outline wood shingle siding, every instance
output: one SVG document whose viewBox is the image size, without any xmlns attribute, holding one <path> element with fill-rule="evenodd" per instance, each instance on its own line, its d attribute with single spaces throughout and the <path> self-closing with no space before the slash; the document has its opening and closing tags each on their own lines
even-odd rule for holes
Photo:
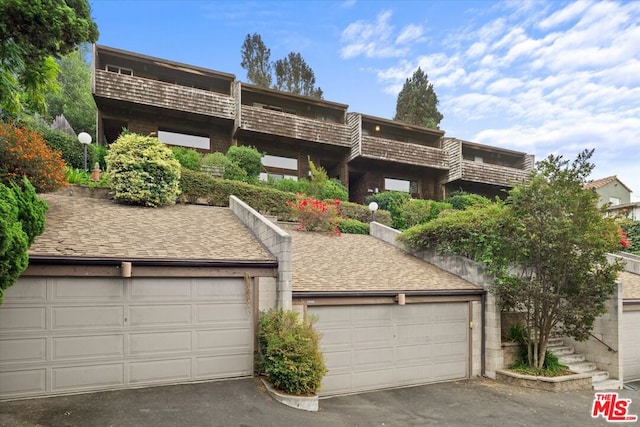
<svg viewBox="0 0 640 427">
<path fill-rule="evenodd" d="M 235 115 L 235 104 L 232 97 L 217 93 L 149 79 L 110 72 L 103 70 L 95 69 L 95 94 L 96 98 L 114 99 L 135 104 L 140 104 L 220 118 L 233 120 Z"/>
<path fill-rule="evenodd" d="M 370 136 L 362 136 L 361 151 L 362 157 L 390 161 L 405 164 L 421 166 L 439 169 L 448 169 L 446 156 L 444 150 L 437 148 L 429 147 L 417 144 L 407 143 Z"/>
<path fill-rule="evenodd" d="M 521 170 L 513 168 L 465 160 L 462 160 L 462 180 L 511 187 L 517 183 L 527 180 L 529 175 L 529 171 Z"/>
<path fill-rule="evenodd" d="M 241 116 L 241 123 L 240 127 L 242 130 L 320 143 L 336 146 L 349 147 L 350 143 L 348 129 L 346 125 L 300 117 L 293 114 L 270 110 L 252 106 L 242 105 Z"/>
</svg>

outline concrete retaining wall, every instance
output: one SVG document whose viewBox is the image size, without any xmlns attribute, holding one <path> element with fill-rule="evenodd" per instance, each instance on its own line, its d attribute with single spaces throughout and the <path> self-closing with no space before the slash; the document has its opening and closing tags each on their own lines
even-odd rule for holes
<svg viewBox="0 0 640 427">
<path fill-rule="evenodd" d="M 248 205 L 235 196 L 230 196 L 230 201 L 229 205 L 231 210 L 245 226 L 251 230 L 258 239 L 278 260 L 278 275 L 276 289 L 276 299 L 277 307 L 286 310 L 292 310 L 292 270 L 291 253 L 292 249 L 291 236 L 274 224 Z"/>
</svg>

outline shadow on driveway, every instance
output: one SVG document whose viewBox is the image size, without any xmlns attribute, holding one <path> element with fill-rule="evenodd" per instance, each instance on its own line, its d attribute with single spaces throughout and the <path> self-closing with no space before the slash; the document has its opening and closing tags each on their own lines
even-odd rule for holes
<svg viewBox="0 0 640 427">
<path fill-rule="evenodd" d="M 272 400 L 257 379 L 243 379 L 195 384 L 107 392 L 61 397 L 4 402 L 0 402 L 0 426 L 14 427 L 110 426 L 184 426 L 188 427 L 211 426 L 421 426 L 429 425 L 474 426 L 565 426 L 608 425 L 603 418 L 591 419 L 591 409 L 594 395 L 593 391 L 555 393 L 521 388 L 496 382 L 489 379 L 476 379 L 322 399 L 319 412 L 313 413 L 292 409 Z M 629 414 L 640 415 L 640 391 L 622 390 L 619 396 L 632 399 Z"/>
</svg>

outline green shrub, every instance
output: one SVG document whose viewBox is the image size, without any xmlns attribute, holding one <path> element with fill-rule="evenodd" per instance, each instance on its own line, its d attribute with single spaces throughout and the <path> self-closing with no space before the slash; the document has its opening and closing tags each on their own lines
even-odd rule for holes
<svg viewBox="0 0 640 427">
<path fill-rule="evenodd" d="M 340 208 L 341 216 L 346 218 L 355 219 L 367 223 L 371 222 L 372 218 L 377 222 L 389 226 L 391 225 L 392 221 L 390 212 L 380 209 L 377 210 L 373 215 L 367 206 L 355 203 L 345 201 L 340 203 Z"/>
<path fill-rule="evenodd" d="M 60 152 L 65 163 L 69 166 L 76 168 L 84 168 L 84 148 L 77 138 L 70 135 L 64 132 L 46 127 L 42 127 L 35 130 L 40 133 L 48 146 Z M 104 147 L 100 147 L 94 144 L 87 145 L 87 168 L 91 169 L 95 162 L 100 162 L 100 153 L 107 151 Z M 103 157 L 101 167 L 104 168 L 104 156 Z"/>
<path fill-rule="evenodd" d="M 111 188 L 117 201 L 154 207 L 167 204 L 173 203 L 179 193 L 180 165 L 169 148 L 155 138 L 130 133 L 120 137 L 111 146 L 106 158 L 107 164 L 107 171 L 111 179 Z"/>
<path fill-rule="evenodd" d="M 21 187 L 12 182 L 11 189 L 14 194 L 18 209 L 18 220 L 21 224 L 22 230 L 26 233 L 29 247 L 34 242 L 35 238 L 43 233 L 45 228 L 45 215 L 48 208 L 46 202 L 38 197 L 34 188 L 28 179 L 24 176 Z"/>
<path fill-rule="evenodd" d="M 403 208 L 408 200 L 410 200 L 410 195 L 407 193 L 396 191 L 386 191 L 368 196 L 366 200 L 367 205 L 371 202 L 376 202 L 380 209 L 390 211 L 392 220 L 391 223 L 391 227 L 400 230 L 406 229 L 407 225 L 406 220 L 403 216 Z"/>
<path fill-rule="evenodd" d="M 369 235 L 370 227 L 369 223 L 365 223 L 354 219 L 340 218 L 338 220 L 338 227 L 341 233 L 350 234 L 360 234 Z"/>
<path fill-rule="evenodd" d="M 257 182 L 259 175 L 263 170 L 262 161 L 263 154 L 253 147 L 245 146 L 232 146 L 227 151 L 226 156 L 229 160 L 237 165 L 246 172 L 248 178 L 248 182 Z"/>
<path fill-rule="evenodd" d="M 625 252 L 629 252 L 640 256 L 640 221 L 634 221 L 626 219 L 621 224 L 621 229 L 626 233 L 627 239 L 630 244 L 628 248 L 624 249 Z"/>
<path fill-rule="evenodd" d="M 27 177 L 38 192 L 46 192 L 53 191 L 66 184 L 65 173 L 65 163 L 59 152 L 48 146 L 40 134 L 25 127 L 16 127 L 8 123 L 0 123 L 0 182 L 8 185 L 12 182 L 21 182 L 23 175 Z"/>
<path fill-rule="evenodd" d="M 172 146 L 171 149 L 175 157 L 183 168 L 185 168 L 198 171 L 201 170 L 202 164 L 202 155 L 196 150 L 192 148 L 183 147 L 179 146 Z"/>
<path fill-rule="evenodd" d="M 477 194 L 473 194 L 460 190 L 451 193 L 445 198 L 445 202 L 451 204 L 453 209 L 463 210 L 471 206 L 477 205 L 481 205 L 485 206 L 492 203 L 492 201 L 486 197 Z"/>
<path fill-rule="evenodd" d="M 15 184 L 10 188 L 0 183 L 0 305 L 4 299 L 4 291 L 15 283 L 19 276 L 28 267 L 28 249 L 36 237 L 44 231 L 46 203 L 37 197 L 35 189 L 26 178 L 22 182 L 24 189 Z"/>
<path fill-rule="evenodd" d="M 410 199 L 402 206 L 402 215 L 408 227 L 428 222 L 438 217 L 441 212 L 452 208 L 451 204 L 447 203 L 430 200 L 414 199 Z"/>
<path fill-rule="evenodd" d="M 324 182 L 324 183 L 320 189 L 318 198 L 323 200 L 332 199 L 337 199 L 343 201 L 348 201 L 348 189 L 338 180 L 333 178 Z"/>
<path fill-rule="evenodd" d="M 258 338 L 259 347 L 257 368 L 260 374 L 264 375 L 274 387 L 287 393 L 298 395 L 309 395 L 314 393 L 320 388 L 322 379 L 327 371 L 323 355 L 320 350 L 320 336 L 313 326 L 313 322 L 308 319 L 299 320 L 297 312 L 278 310 L 270 310 L 259 315 Z"/>
<path fill-rule="evenodd" d="M 246 171 L 228 158 L 223 153 L 217 152 L 206 154 L 202 162 L 202 165 L 207 166 L 214 166 L 222 169 L 223 173 L 223 178 L 233 180 L 241 181 L 245 182 L 250 181 Z"/>
<path fill-rule="evenodd" d="M 328 180 L 328 176 L 326 170 L 321 166 L 316 167 L 313 161 L 308 157 L 308 162 L 310 175 L 309 184 L 307 190 L 307 195 L 317 199 L 321 198 L 320 194 L 325 185 Z"/>
<path fill-rule="evenodd" d="M 274 183 L 274 187 L 279 190 L 287 192 L 307 194 L 307 191 L 309 183 L 308 180 L 304 179 L 295 180 L 290 178 L 281 179 Z"/>
</svg>

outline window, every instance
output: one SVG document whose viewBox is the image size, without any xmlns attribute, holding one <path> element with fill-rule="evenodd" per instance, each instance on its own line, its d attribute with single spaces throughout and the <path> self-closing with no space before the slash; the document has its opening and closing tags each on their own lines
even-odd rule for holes
<svg viewBox="0 0 640 427">
<path fill-rule="evenodd" d="M 295 170 L 297 171 L 298 167 L 298 160 L 294 158 L 290 158 L 278 156 L 270 155 L 265 155 L 262 159 L 263 166 L 277 168 Z"/>
<path fill-rule="evenodd" d="M 611 205 L 619 205 L 620 203 L 620 198 L 614 197 L 609 197 L 609 201 Z"/>
<path fill-rule="evenodd" d="M 405 192 L 413 194 L 417 194 L 417 188 L 418 186 L 416 181 L 405 180 L 401 179 L 389 178 L 385 178 L 385 190 L 392 191 L 398 191 Z"/>
<path fill-rule="evenodd" d="M 132 76 L 133 74 L 133 70 L 128 68 L 112 65 L 106 65 L 106 71 L 113 72 L 115 73 L 128 75 Z"/>
<path fill-rule="evenodd" d="M 298 178 L 297 176 L 281 174 L 273 173 L 266 173 L 262 172 L 264 173 L 260 173 L 259 178 L 262 181 L 267 181 L 271 179 L 275 182 L 277 182 L 282 179 L 291 179 L 297 182 Z"/>
<path fill-rule="evenodd" d="M 205 137 L 174 132 L 159 130 L 158 133 L 158 139 L 165 144 L 174 145 L 193 148 L 204 149 L 210 149 L 210 141 L 208 137 Z"/>
</svg>

